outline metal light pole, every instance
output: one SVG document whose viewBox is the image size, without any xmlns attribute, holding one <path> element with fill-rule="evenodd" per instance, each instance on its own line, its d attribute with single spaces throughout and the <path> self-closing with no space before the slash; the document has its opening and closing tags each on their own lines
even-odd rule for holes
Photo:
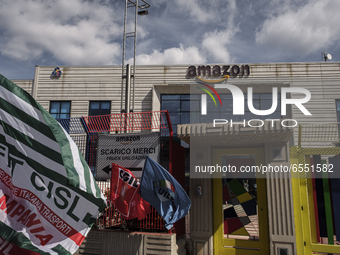
<svg viewBox="0 0 340 255">
<path fill-rule="evenodd" d="M 135 85 L 135 74 L 136 66 L 135 62 L 136 54 L 137 32 L 137 15 L 145 15 L 149 14 L 147 9 L 151 6 L 145 0 L 141 0 L 142 4 L 140 5 L 138 4 L 138 0 L 133 1 L 131 0 L 125 0 L 125 6 L 124 25 L 123 46 L 122 69 L 122 75 L 121 98 L 121 112 L 129 113 L 129 112 L 134 110 Z M 133 58 L 133 67 L 132 74 L 128 74 L 129 67 L 127 65 L 126 75 L 124 75 L 125 71 L 125 62 L 126 38 L 131 38 L 129 37 L 134 37 L 134 44 L 133 51 L 134 49 Z M 135 8 L 135 23 L 134 32 L 126 32 L 127 10 L 129 8 Z M 132 108 L 130 108 L 130 97 L 125 102 L 125 109 L 123 109 L 123 99 L 124 83 L 124 79 L 126 82 L 126 88 L 125 92 L 126 98 L 130 96 L 131 88 L 130 84 L 131 80 L 132 77 Z M 130 75 L 132 76 L 129 79 L 125 76 Z"/>
</svg>

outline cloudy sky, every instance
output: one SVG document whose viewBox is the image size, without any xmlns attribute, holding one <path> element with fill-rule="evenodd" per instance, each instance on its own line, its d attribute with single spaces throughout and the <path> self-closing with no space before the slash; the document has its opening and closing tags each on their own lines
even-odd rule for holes
<svg viewBox="0 0 340 255">
<path fill-rule="evenodd" d="M 151 5 L 148 16 L 138 16 L 136 63 L 140 65 L 164 65 L 216 63 L 224 64 L 237 63 L 299 62 L 310 61 L 321 61 L 321 52 L 330 52 L 333 57 L 332 61 L 340 61 L 340 0 L 188 0 L 146 0 Z M 120 65 L 122 61 L 123 28 L 125 0 L 0 0 L 0 73 L 11 79 L 33 79 L 35 65 Z M 133 7 L 128 10 L 128 32 L 133 31 L 134 26 Z M 131 62 L 133 39 L 127 38 L 126 60 Z"/>
</svg>

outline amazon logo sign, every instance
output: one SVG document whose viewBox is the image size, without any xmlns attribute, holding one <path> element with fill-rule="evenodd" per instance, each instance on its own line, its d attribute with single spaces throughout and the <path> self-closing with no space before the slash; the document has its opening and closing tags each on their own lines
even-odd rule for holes
<svg viewBox="0 0 340 255">
<path fill-rule="evenodd" d="M 203 65 L 198 67 L 194 66 L 189 66 L 187 70 L 187 77 L 189 78 L 193 78 L 198 76 L 205 77 L 211 77 L 211 76 L 215 77 L 222 76 L 226 78 L 227 77 L 234 76 L 249 76 L 250 74 L 250 69 L 249 65 L 224 65 L 222 66 L 218 65 L 214 65 L 212 68 L 209 64 L 205 66 Z"/>
</svg>

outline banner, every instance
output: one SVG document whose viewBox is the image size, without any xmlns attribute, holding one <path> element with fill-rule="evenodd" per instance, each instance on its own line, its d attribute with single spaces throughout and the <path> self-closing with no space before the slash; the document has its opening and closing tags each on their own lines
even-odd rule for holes
<svg viewBox="0 0 340 255">
<path fill-rule="evenodd" d="M 140 178 L 142 173 L 142 169 L 144 165 L 145 158 L 148 156 L 155 160 L 159 160 L 160 144 L 160 132 L 150 132 L 152 133 L 124 134 L 102 134 L 98 135 L 96 169 L 96 177 L 99 178 L 109 179 L 110 177 L 108 168 L 110 168 L 112 163 L 114 163 L 129 169 L 133 173 L 135 177 Z"/>
<path fill-rule="evenodd" d="M 40 254 L 72 254 L 76 251 L 86 236 L 98 215 L 106 206 L 105 200 L 91 173 L 89 168 L 75 144 L 70 137 L 54 118 L 26 92 L 7 79 L 0 75 L 0 236 L 12 243 L 22 248 L 31 250 Z"/>
<path fill-rule="evenodd" d="M 151 158 L 147 157 L 144 167 L 142 176 L 141 181 L 140 196 L 144 199 L 154 207 L 162 218 L 165 220 L 166 224 L 165 226 L 167 229 L 171 229 L 174 223 L 180 219 L 186 216 L 190 208 L 191 204 L 190 198 L 188 196 L 185 191 L 172 175 L 165 169 Z"/>
<path fill-rule="evenodd" d="M 135 177 L 129 170 L 122 167 L 116 164 L 112 164 L 111 185 L 111 194 L 110 196 L 115 205 L 115 206 L 122 216 L 127 219 L 132 219 L 137 217 L 140 220 L 146 218 L 148 213 L 150 213 L 150 206 L 145 200 L 141 198 L 140 193 L 139 195 L 140 184 Z"/>
<path fill-rule="evenodd" d="M 0 255 L 38 255 L 40 254 L 29 250 L 23 249 L 19 247 L 12 243 L 11 243 L 4 239 L 0 237 Z"/>
</svg>

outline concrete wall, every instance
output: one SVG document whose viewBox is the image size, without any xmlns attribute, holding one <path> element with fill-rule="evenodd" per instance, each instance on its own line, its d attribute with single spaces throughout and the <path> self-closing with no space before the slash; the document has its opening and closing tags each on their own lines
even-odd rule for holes
<svg viewBox="0 0 340 255">
<path fill-rule="evenodd" d="M 230 77 L 228 83 L 246 87 L 250 86 L 254 88 L 254 92 L 259 93 L 263 91 L 271 94 L 271 87 L 282 87 L 289 86 L 307 88 L 312 95 L 311 101 L 303 105 L 311 112 L 312 116 L 305 116 L 297 107 L 293 106 L 292 111 L 292 117 L 300 123 L 315 123 L 336 122 L 335 99 L 340 99 L 338 91 L 340 72 L 340 63 L 330 62 L 317 62 L 313 63 L 284 63 L 250 64 L 251 74 L 246 77 Z M 62 75 L 58 78 L 50 77 L 55 66 L 37 66 L 32 90 L 32 81 L 15 81 L 28 92 L 33 91 L 31 95 L 48 110 L 50 100 L 72 100 L 71 111 L 71 117 L 87 116 L 89 101 L 100 100 L 107 100 L 112 102 L 111 113 L 120 113 L 122 90 L 122 75 L 121 66 L 61 66 Z M 189 93 L 190 81 L 186 76 L 188 65 L 176 66 L 137 66 L 135 84 L 135 111 L 148 111 L 160 109 L 160 94 L 182 93 Z M 294 94 L 292 98 L 300 96 Z M 229 93 L 228 89 L 223 93 Z"/>
<path fill-rule="evenodd" d="M 299 87 L 309 89 L 312 97 L 310 101 L 304 105 L 312 115 L 306 116 L 296 106 L 292 106 L 291 113 L 285 118 L 292 118 L 297 120 L 299 124 L 308 123 L 324 123 L 337 122 L 335 100 L 340 99 L 339 92 L 340 63 L 332 62 L 316 62 L 312 63 L 280 63 L 250 64 L 250 76 L 231 76 L 228 83 L 238 86 L 245 91 L 247 87 L 253 87 L 254 93 L 271 93 L 271 87 Z M 71 117 L 88 116 L 89 101 L 104 100 L 111 101 L 111 113 L 120 113 L 122 104 L 124 109 L 124 99 L 125 83 L 122 91 L 122 71 L 121 66 L 60 66 L 62 74 L 59 78 L 50 77 L 55 66 L 36 66 L 34 82 L 28 80 L 16 82 L 27 91 L 32 94 L 41 105 L 49 111 L 50 100 L 71 100 Z M 135 82 L 135 112 L 142 111 L 160 111 L 160 94 L 190 94 L 190 79 L 186 77 L 188 65 L 168 66 L 137 66 Z M 331 146 L 332 142 L 324 143 L 315 142 L 304 142 L 301 146 Z M 295 129 L 293 141 L 297 144 L 298 133 Z M 299 98 L 299 94 L 293 94 L 291 98 Z M 222 93 L 231 93 L 224 89 Z"/>
<path fill-rule="evenodd" d="M 32 93 L 33 81 L 34 80 L 10 80 L 14 83 L 23 89 L 30 94 Z"/>
<path fill-rule="evenodd" d="M 192 202 L 190 217 L 190 226 L 191 248 L 194 254 L 213 254 L 213 216 L 212 193 L 212 179 L 190 179 L 190 198 Z M 202 197 L 196 196 L 196 192 L 197 186 L 202 186 Z"/>
<path fill-rule="evenodd" d="M 270 250 L 272 255 L 278 255 L 278 248 L 284 248 L 288 249 L 288 254 L 295 255 L 297 254 L 296 248 L 294 218 L 291 179 L 290 174 L 280 173 L 267 173 L 266 183 L 267 187 L 267 196 L 269 228 Z M 277 166 L 290 166 L 289 147 L 288 143 L 267 143 L 265 146 L 265 154 L 266 164 L 274 167 Z"/>
<path fill-rule="evenodd" d="M 147 233 L 103 230 L 91 230 L 78 250 L 75 254 L 78 255 L 82 254 L 85 255 L 111 255 L 115 254 L 120 255 L 149 255 L 153 254 L 172 255 L 182 255 L 187 254 L 184 247 L 186 242 L 181 239 L 176 241 L 176 234 Z"/>
</svg>

